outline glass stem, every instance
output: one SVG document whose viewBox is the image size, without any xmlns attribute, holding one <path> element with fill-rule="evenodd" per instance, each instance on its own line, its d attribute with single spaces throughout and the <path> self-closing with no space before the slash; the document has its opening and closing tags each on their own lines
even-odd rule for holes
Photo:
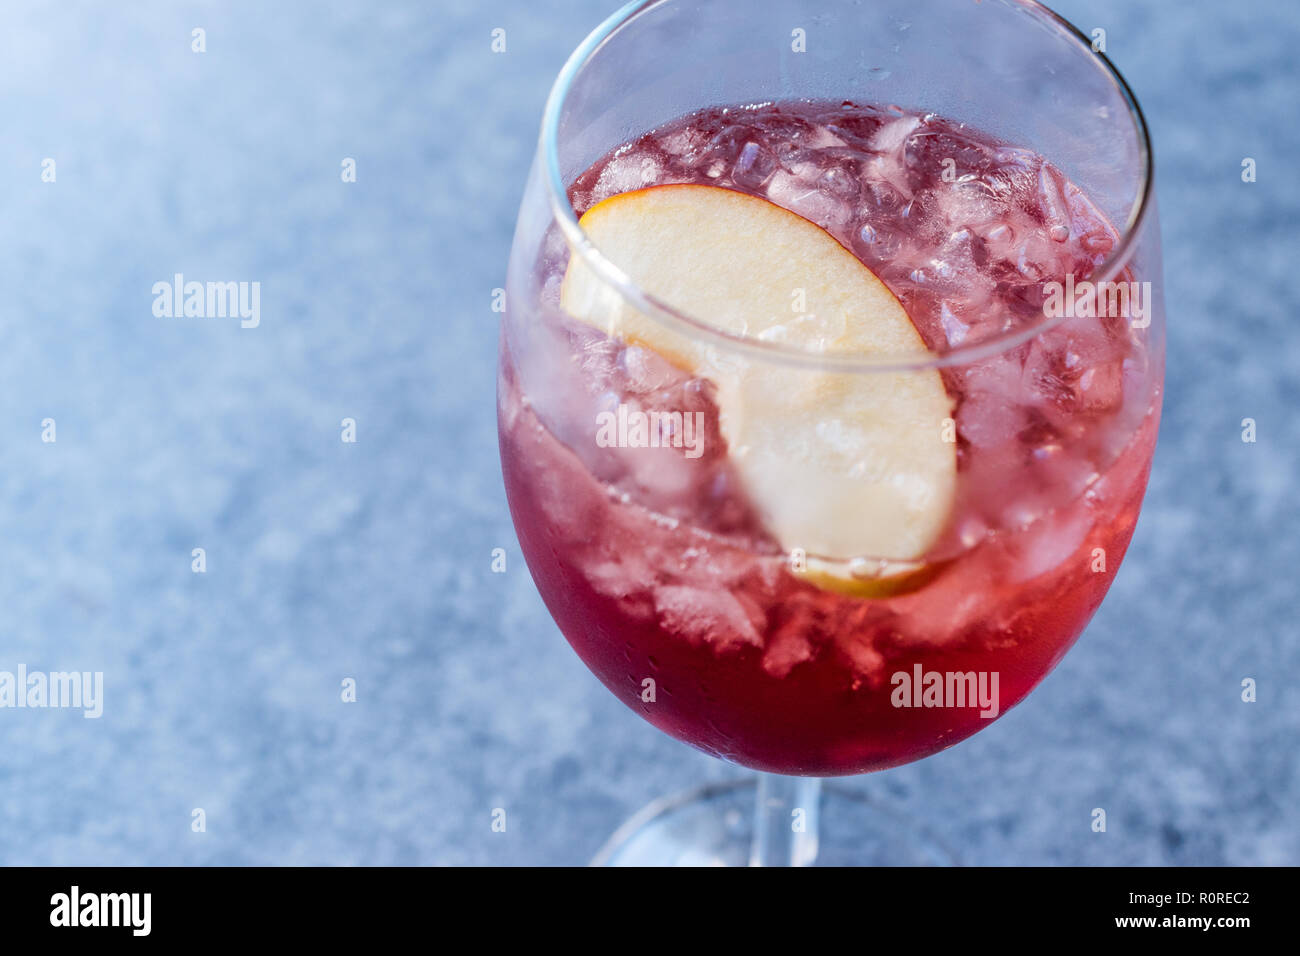
<svg viewBox="0 0 1300 956">
<path fill-rule="evenodd" d="M 808 866 L 814 862 L 818 853 L 819 811 L 822 780 L 818 778 L 759 773 L 753 841 L 750 856 L 750 866 Z"/>
</svg>

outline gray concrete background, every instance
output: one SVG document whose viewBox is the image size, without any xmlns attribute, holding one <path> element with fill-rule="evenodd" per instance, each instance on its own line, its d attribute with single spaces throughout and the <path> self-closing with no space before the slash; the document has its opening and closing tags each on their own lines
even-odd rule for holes
<svg viewBox="0 0 1300 956">
<path fill-rule="evenodd" d="M 491 290 L 503 285 L 507 249 L 546 90 L 566 55 L 615 4 L 614 0 L 491 0 L 475 3 L 176 3 L 8 5 L 0 18 L 0 100 L 6 120 L 0 175 L 5 221 L 0 370 L 0 669 L 103 670 L 106 712 L 98 721 L 67 711 L 0 710 L 0 862 L 31 864 L 531 864 L 584 862 L 619 821 L 664 791 L 741 774 L 656 733 L 599 687 L 556 632 L 519 557 L 499 480 L 493 405 L 496 326 Z M 986 732 L 942 755 L 852 784 L 929 823 L 976 864 L 1300 864 L 1296 621 L 1298 377 L 1296 250 L 1300 6 L 1255 0 L 1171 3 L 1070 0 L 1058 8 L 1081 27 L 1106 26 L 1110 52 L 1145 104 L 1157 146 L 1170 323 L 1166 411 L 1151 489 L 1131 553 L 1107 602 L 1074 651 L 1029 700 Z M 153 318 L 151 284 L 180 271 L 194 278 L 255 278 L 263 284 L 261 327 Z M 343 156 L 358 159 L 358 183 L 339 183 Z M 1258 159 L 1259 182 L 1240 182 L 1242 156 Z M 1259 680 L 1258 703 L 1239 702 L 1242 678 Z M 1089 811 L 1108 809 L 1108 833 L 1090 833 Z M 341 418 L 357 419 L 359 442 L 339 442 Z M 508 54 L 492 55 L 489 32 L 507 28 Z M 489 572 L 492 548 L 509 552 L 508 574 Z M 342 678 L 357 679 L 359 702 L 339 703 Z M 509 832 L 491 833 L 489 813 L 507 807 Z M 43 157 L 57 159 L 57 183 L 38 181 Z M 192 27 L 206 28 L 208 53 L 190 52 Z M 193 547 L 206 548 L 207 574 L 190 573 Z M 1258 421 L 1257 443 L 1240 442 L 1243 417 Z M 57 444 L 39 441 L 44 418 L 57 420 Z M 192 809 L 206 810 L 207 832 L 191 832 Z"/>
</svg>

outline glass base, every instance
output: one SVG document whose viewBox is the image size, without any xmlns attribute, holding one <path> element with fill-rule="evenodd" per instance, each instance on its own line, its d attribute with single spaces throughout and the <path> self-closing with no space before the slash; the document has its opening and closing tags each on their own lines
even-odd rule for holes
<svg viewBox="0 0 1300 956">
<path fill-rule="evenodd" d="M 654 801 L 628 820 L 608 839 L 590 863 L 594 866 L 749 866 L 753 840 L 757 779 L 706 785 Z M 955 852 L 917 821 L 859 791 L 828 782 L 822 787 L 815 866 L 961 866 Z"/>
</svg>

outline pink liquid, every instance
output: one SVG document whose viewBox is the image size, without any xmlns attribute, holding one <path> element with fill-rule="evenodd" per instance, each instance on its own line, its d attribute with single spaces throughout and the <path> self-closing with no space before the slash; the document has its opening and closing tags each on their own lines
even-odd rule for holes
<svg viewBox="0 0 1300 956">
<path fill-rule="evenodd" d="M 959 495 L 947 529 L 927 555 L 928 575 L 900 593 L 869 599 L 824 591 L 792 574 L 786 557 L 758 519 L 728 461 L 710 385 L 647 350 L 613 341 L 548 309 L 545 291 L 536 321 L 559 323 L 563 388 L 525 395 L 518 360 L 504 340 L 499 415 L 505 485 L 522 548 L 544 600 L 571 644 L 609 689 L 659 728 L 707 752 L 768 771 L 825 775 L 858 773 L 914 760 L 957 742 L 991 722 L 988 707 L 900 705 L 898 674 L 997 673 L 997 715 L 1022 699 L 1066 652 L 1102 600 L 1129 543 L 1144 491 L 1158 422 L 1162 354 L 1128 315 L 1070 319 L 1018 347 L 942 372 L 956 404 Z M 1089 275 L 1118 242 L 1113 229 L 1083 194 L 1042 158 L 935 117 L 858 106 L 802 103 L 701 111 L 625 146 L 581 175 L 570 192 L 577 212 L 621 191 L 669 183 L 709 183 L 763 196 L 823 226 L 890 285 L 932 349 L 968 344 L 1043 320 L 1044 281 Z M 595 413 L 622 403 L 641 410 L 701 411 L 706 421 L 702 457 L 671 448 L 601 448 L 592 439 Z M 541 262 L 544 289 L 553 294 L 566 259 Z"/>
</svg>

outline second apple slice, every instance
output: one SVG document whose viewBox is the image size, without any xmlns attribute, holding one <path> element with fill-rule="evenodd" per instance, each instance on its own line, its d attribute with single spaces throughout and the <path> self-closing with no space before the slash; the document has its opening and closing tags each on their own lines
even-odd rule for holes
<svg viewBox="0 0 1300 956">
<path fill-rule="evenodd" d="M 923 555 L 949 520 L 956 479 L 955 445 L 944 437 L 944 421 L 952 416 L 952 402 L 936 369 L 901 372 L 844 372 L 804 368 L 745 356 L 676 331 L 641 312 L 574 255 L 562 284 L 561 305 L 569 314 L 620 339 L 647 347 L 716 385 L 721 429 L 734 465 L 770 533 L 788 550 L 799 549 L 818 565 L 864 557 L 912 562 Z M 801 351 L 856 355 L 924 353 L 925 344 L 899 301 L 875 274 L 820 227 L 764 199 L 710 185 L 666 185 L 616 195 L 592 207 L 579 222 L 598 250 L 647 294 L 681 312 L 725 331 L 784 343 Z M 863 582 L 862 594 L 874 593 L 872 582 Z"/>
</svg>

